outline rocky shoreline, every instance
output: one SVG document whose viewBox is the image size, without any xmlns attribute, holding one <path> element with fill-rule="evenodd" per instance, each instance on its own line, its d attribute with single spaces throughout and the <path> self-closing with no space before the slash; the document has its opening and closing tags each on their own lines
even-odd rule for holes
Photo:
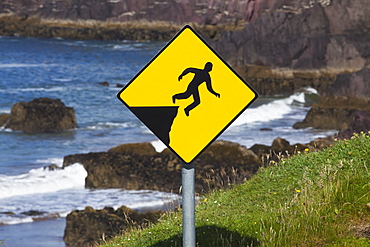
<svg viewBox="0 0 370 247">
<path fill-rule="evenodd" d="M 91 189 L 119 188 L 129 190 L 152 190 L 176 193 L 181 193 L 181 173 L 182 163 L 170 150 L 166 149 L 158 153 L 150 143 L 133 143 L 120 145 L 103 152 L 68 155 L 64 157 L 62 169 L 79 162 L 83 165 L 88 174 L 85 180 L 85 187 Z M 280 160 L 296 154 L 320 150 L 331 145 L 336 137 L 318 138 L 310 143 L 297 143 L 292 145 L 288 141 L 281 138 L 275 138 L 270 146 L 256 144 L 249 148 L 236 143 L 225 141 L 215 141 L 204 151 L 194 163 L 196 169 L 195 186 L 196 194 L 201 195 L 217 189 L 230 187 L 244 182 L 257 173 L 260 167 L 273 165 Z M 108 208 L 96 210 L 89 207 L 84 210 L 75 210 L 67 216 L 67 225 L 64 236 L 67 246 L 89 246 L 100 241 L 103 235 L 108 238 L 117 234 L 125 228 L 145 224 L 149 222 L 155 222 L 160 212 L 141 214 L 125 207 L 115 210 Z M 4 123 L 14 122 L 15 116 L 28 116 L 29 112 L 33 113 L 32 120 L 40 119 L 41 123 L 36 122 L 30 126 L 43 126 L 42 122 L 55 123 L 54 129 L 47 128 L 47 132 L 54 131 L 59 131 L 59 119 L 63 119 L 54 114 L 58 112 L 73 112 L 72 108 L 67 107 L 59 100 L 40 98 L 27 103 L 17 103 L 13 107 L 10 115 L 4 115 L 9 118 Z M 348 138 L 355 132 L 366 131 L 370 130 L 370 121 L 369 112 L 355 110 L 355 115 L 343 119 L 342 123 L 348 122 L 337 137 L 342 138 Z M 368 93 L 368 87 L 364 80 L 369 70 L 365 70 L 357 74 L 356 81 L 350 83 L 355 85 L 352 90 L 344 90 L 350 94 L 357 93 L 358 104 L 355 109 L 359 108 L 360 102 L 366 102 Z M 341 91 L 341 86 L 345 87 L 348 80 L 342 81 L 339 76 L 334 84 L 337 92 Z M 31 120 L 27 117 L 22 117 L 23 121 L 16 121 L 19 126 L 25 125 Z M 52 120 L 46 120 L 42 117 L 48 112 L 48 118 L 55 116 Z M 20 111 L 24 114 L 14 114 Z M 21 106 L 22 111 L 16 110 Z M 26 133 L 31 130 L 23 129 Z M 306 118 L 310 119 L 310 112 Z M 40 128 L 37 132 L 44 132 Z M 329 88 L 326 93 L 330 94 Z M 327 100 L 324 96 L 323 101 Z"/>
<path fill-rule="evenodd" d="M 182 163 L 170 150 L 166 149 L 159 154 L 150 143 L 125 144 L 112 148 L 105 152 L 69 155 L 64 157 L 63 168 L 76 163 L 82 163 L 88 174 L 85 180 L 85 187 L 90 189 L 109 188 L 120 188 L 130 190 L 156 190 L 175 193 L 181 193 L 181 173 Z M 195 167 L 195 189 L 197 194 L 201 195 L 216 189 L 230 187 L 244 182 L 256 173 L 261 166 L 272 164 L 283 157 L 293 155 L 298 152 L 308 152 L 308 150 L 316 150 L 331 144 L 332 139 L 322 139 L 306 144 L 300 144 L 290 145 L 285 139 L 277 138 L 273 141 L 272 146 L 256 145 L 249 149 L 236 143 L 225 141 L 216 141 L 205 150 L 194 163 Z M 90 246 L 100 241 L 102 237 L 108 238 L 118 234 L 123 230 L 133 226 L 155 221 L 161 213 L 156 212 L 140 214 L 125 207 L 115 210 L 107 208 L 98 211 L 89 207 L 84 210 L 77 210 L 70 213 L 67 217 L 67 223 L 64 236 L 64 241 L 68 247 L 80 246 Z"/>
<path fill-rule="evenodd" d="M 338 138 L 350 138 L 353 132 L 370 131 L 370 14 L 370 5 L 367 0 L 309 1 L 277 0 L 215 1 L 148 1 L 144 0 L 112 1 L 49 1 L 41 0 L 33 1 L 5 0 L 0 6 L 0 35 L 49 38 L 112 40 L 167 41 L 175 35 L 185 23 L 190 23 L 235 69 L 260 95 L 291 95 L 295 90 L 305 87 L 315 88 L 322 97 L 314 104 L 303 121 L 294 125 L 295 128 L 307 128 L 338 129 Z M 105 152 L 69 155 L 64 158 L 63 168 L 75 163 L 81 163 L 88 173 L 85 183 L 86 188 L 149 189 L 180 193 L 182 162 L 167 149 L 158 154 L 149 143 L 120 145 Z M 332 144 L 335 137 L 326 137 L 304 144 L 291 144 L 284 139 L 276 138 L 270 146 L 256 144 L 249 149 L 236 143 L 216 141 L 196 160 L 196 190 L 200 195 L 212 190 L 240 184 L 255 174 L 261 166 L 271 165 L 282 158 L 286 158 L 299 152 L 309 152 L 322 149 Z M 97 210 L 88 207 L 84 210 L 75 211 L 68 215 L 64 239 L 68 246 L 89 246 L 99 241 L 103 235 L 109 237 L 119 233 L 129 222 L 140 225 L 157 220 L 156 213 L 142 216 L 125 207 L 115 210 L 109 208 Z M 65 111 L 70 115 L 69 123 L 60 128 L 47 126 L 43 129 L 24 129 L 13 126 L 17 115 L 26 120 L 28 106 L 23 103 L 16 106 L 13 114 L 0 114 L 0 126 L 29 132 L 60 131 L 76 128 L 77 124 L 69 108 Z M 56 112 L 54 107 L 42 118 L 32 116 L 31 119 L 41 119 L 41 123 L 52 122 L 48 117 Z M 59 107 L 61 102 L 47 104 Z M 44 126 L 35 122 L 34 126 Z"/>
</svg>

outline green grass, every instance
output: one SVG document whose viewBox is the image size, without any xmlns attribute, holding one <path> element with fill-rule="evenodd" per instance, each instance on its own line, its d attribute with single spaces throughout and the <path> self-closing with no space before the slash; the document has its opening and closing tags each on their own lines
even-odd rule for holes
<svg viewBox="0 0 370 247">
<path fill-rule="evenodd" d="M 361 230 L 366 226 L 370 227 L 370 209 L 367 205 L 370 201 L 370 133 L 362 133 L 354 136 L 351 140 L 337 141 L 334 146 L 323 151 L 312 153 L 308 150 L 291 158 L 261 169 L 259 173 L 242 185 L 236 186 L 231 189 L 215 191 L 203 197 L 196 209 L 196 238 L 197 246 L 285 246 L 370 246 L 370 241 L 361 235 Z M 145 229 L 131 229 L 103 245 L 104 247 L 113 246 L 182 246 L 181 210 L 163 215 L 159 223 Z"/>
</svg>

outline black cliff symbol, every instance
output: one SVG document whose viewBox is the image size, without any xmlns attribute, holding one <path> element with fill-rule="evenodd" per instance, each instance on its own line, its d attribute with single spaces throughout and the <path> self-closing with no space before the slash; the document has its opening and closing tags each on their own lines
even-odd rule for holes
<svg viewBox="0 0 370 247">
<path fill-rule="evenodd" d="M 211 62 L 207 62 L 205 65 L 204 69 L 190 68 L 185 69 L 182 73 L 178 78 L 179 82 L 181 80 L 183 76 L 187 75 L 189 73 L 193 73 L 195 74 L 192 80 L 189 84 L 186 91 L 185 92 L 176 94 L 172 96 L 172 100 L 174 104 L 175 103 L 177 98 L 178 99 L 186 99 L 193 95 L 193 97 L 194 101 L 184 109 L 186 116 L 190 116 L 189 115 L 190 110 L 194 109 L 196 106 L 200 104 L 200 98 L 199 91 L 198 87 L 204 82 L 206 82 L 206 85 L 209 92 L 213 94 L 217 97 L 219 98 L 220 94 L 215 92 L 212 87 L 211 80 L 209 73 L 212 69 L 213 65 Z"/>
</svg>

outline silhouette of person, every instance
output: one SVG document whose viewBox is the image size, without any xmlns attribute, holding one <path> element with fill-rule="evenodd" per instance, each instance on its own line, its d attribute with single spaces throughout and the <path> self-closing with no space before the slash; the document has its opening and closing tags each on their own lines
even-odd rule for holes
<svg viewBox="0 0 370 247">
<path fill-rule="evenodd" d="M 189 84 L 186 91 L 182 93 L 176 94 L 172 96 L 173 103 L 175 103 L 176 99 L 186 99 L 193 95 L 194 102 L 192 103 L 184 109 L 186 116 L 189 116 L 189 112 L 198 105 L 200 104 L 199 85 L 206 81 L 207 90 L 219 98 L 220 94 L 215 92 L 212 87 L 211 83 L 211 79 L 209 73 L 212 69 L 213 66 L 211 62 L 207 62 L 205 65 L 204 69 L 190 68 L 185 69 L 182 73 L 178 78 L 178 82 L 179 81 L 183 78 L 182 77 L 189 73 L 193 73 L 195 74 L 193 79 L 192 80 Z"/>
</svg>

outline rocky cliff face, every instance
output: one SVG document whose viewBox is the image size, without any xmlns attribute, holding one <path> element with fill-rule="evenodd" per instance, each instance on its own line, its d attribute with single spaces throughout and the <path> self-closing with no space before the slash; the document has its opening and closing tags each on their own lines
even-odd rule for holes
<svg viewBox="0 0 370 247">
<path fill-rule="evenodd" d="M 303 70 L 321 69 L 330 70 L 358 70 L 369 64 L 370 30 L 370 3 L 366 0 L 336 0 L 325 6 L 316 2 L 311 8 L 304 9 L 298 12 L 289 10 L 277 10 L 263 14 L 251 24 L 245 26 L 243 30 L 232 32 L 225 32 L 214 44 L 217 50 L 229 61 L 234 65 L 241 66 L 250 64 L 271 67 L 279 67 Z"/>
<path fill-rule="evenodd" d="M 269 67 L 280 67 L 304 70 L 310 69 L 359 70 L 369 63 L 370 49 L 369 39 L 370 28 L 370 4 L 368 0 L 302 0 L 298 1 L 288 0 L 183 0 L 171 1 L 161 0 L 157 1 L 141 0 L 57 0 L 50 1 L 42 0 L 24 1 L 20 0 L 4 0 L 0 6 L 0 13 L 10 13 L 20 16 L 25 20 L 33 16 L 44 18 L 77 20 L 132 21 L 162 21 L 181 24 L 192 22 L 201 25 L 244 26 L 243 30 L 224 32 L 213 45 L 233 66 L 258 65 Z M 95 37 L 89 33 L 94 32 L 91 28 L 83 31 L 89 36 Z"/>
<path fill-rule="evenodd" d="M 244 26 L 243 30 L 224 32 L 221 37 L 213 44 L 218 52 L 234 66 L 257 65 L 269 67 L 279 67 L 303 70 L 312 69 L 347 70 L 358 70 L 369 64 L 370 50 L 370 2 L 366 0 L 302 0 L 298 1 L 290 0 L 181 0 L 173 1 L 161 0 L 157 1 L 139 0 L 57 0 L 50 1 L 44 0 L 25 1 L 21 0 L 3 0 L 0 6 L 0 13 L 10 13 L 27 18 L 33 16 L 44 18 L 78 20 L 131 21 L 162 21 L 181 24 L 192 22 L 201 25 Z M 84 30 L 88 35 L 95 30 Z"/>
<path fill-rule="evenodd" d="M 200 24 L 236 24 L 241 21 L 249 22 L 255 20 L 261 13 L 278 9 L 284 9 L 292 11 L 299 11 L 312 6 L 312 0 L 303 0 L 299 1 L 289 0 L 226 0 L 178 0 L 174 1 L 164 0 L 153 1 L 149 0 L 55 0 L 51 1 L 47 0 L 34 0 L 30 1 L 18 0 L 3 0 L 0 4 L 0 13 L 14 13 L 20 15 L 38 16 L 42 18 L 69 19 L 73 20 L 80 19 L 110 20 L 117 21 L 168 21 L 182 24 L 188 22 L 194 22 Z M 318 2 L 324 6 L 330 4 L 331 0 L 318 0 Z"/>
</svg>

